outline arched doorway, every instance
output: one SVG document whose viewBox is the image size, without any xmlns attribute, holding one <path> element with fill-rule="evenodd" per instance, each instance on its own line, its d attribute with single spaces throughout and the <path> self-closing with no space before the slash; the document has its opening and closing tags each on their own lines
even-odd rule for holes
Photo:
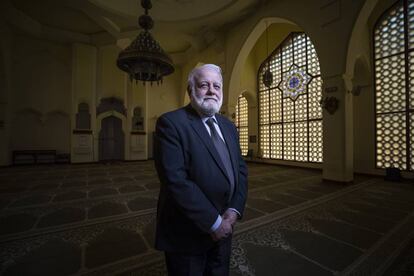
<svg viewBox="0 0 414 276">
<path fill-rule="evenodd" d="M 122 120 L 114 116 L 109 116 L 101 120 L 101 130 L 99 134 L 99 161 L 124 160 L 124 143 L 125 139 L 124 133 L 122 129 Z"/>
</svg>

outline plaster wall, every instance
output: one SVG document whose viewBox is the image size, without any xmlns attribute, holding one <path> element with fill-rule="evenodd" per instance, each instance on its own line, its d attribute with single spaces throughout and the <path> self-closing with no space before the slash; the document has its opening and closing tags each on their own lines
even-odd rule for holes
<svg viewBox="0 0 414 276">
<path fill-rule="evenodd" d="M 123 71 L 119 70 L 116 65 L 116 61 L 119 53 L 121 49 L 115 45 L 107 45 L 101 46 L 98 50 L 98 72 L 97 70 L 98 78 L 97 93 L 99 99 L 104 98 L 111 97 L 115 97 L 120 99 L 124 99 L 125 95 L 124 93 L 126 89 L 126 83 L 125 81 L 126 75 Z"/>
<path fill-rule="evenodd" d="M 34 149 L 52 149 L 66 153 L 70 152 L 70 120 L 69 115 L 71 111 L 71 51 L 70 46 L 51 42 L 17 34 L 13 38 L 13 62 L 11 78 L 13 85 L 10 102 L 12 107 L 11 132 L 11 150 Z"/>
<path fill-rule="evenodd" d="M 72 77 L 72 95 L 73 103 L 71 109 L 71 161 L 75 163 L 84 162 L 94 162 L 94 152 L 95 150 L 93 137 L 97 135 L 96 130 L 96 82 L 97 60 L 97 51 L 96 47 L 84 44 L 77 43 L 72 45 Z M 89 112 L 91 116 L 91 133 L 79 133 L 75 131 L 76 127 L 76 115 L 78 112 L 78 105 L 81 103 L 87 103 L 89 107 Z"/>
<path fill-rule="evenodd" d="M 168 76 L 163 79 L 163 84 L 159 86 L 155 85 L 151 86 L 148 84 L 146 84 L 147 94 L 147 109 L 146 113 L 148 117 L 147 118 L 146 122 L 148 126 L 147 128 L 148 140 L 148 157 L 151 158 L 153 157 L 153 133 L 155 130 L 156 121 L 160 115 L 178 108 L 183 106 L 183 103 L 179 100 L 182 99 L 182 88 L 181 84 L 182 76 L 182 72 L 180 68 L 175 68 L 175 72 L 171 75 Z"/>
</svg>

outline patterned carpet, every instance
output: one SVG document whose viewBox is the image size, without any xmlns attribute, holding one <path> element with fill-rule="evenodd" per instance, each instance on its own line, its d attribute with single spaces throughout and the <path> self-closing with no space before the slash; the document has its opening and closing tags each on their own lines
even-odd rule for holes
<svg viewBox="0 0 414 276">
<path fill-rule="evenodd" d="M 233 243 L 231 266 L 231 275 L 374 275 L 378 274 L 395 275 L 412 275 L 414 255 L 414 187 L 407 183 L 386 182 L 378 178 L 357 176 L 354 185 L 323 184 L 320 171 L 249 163 L 249 197 L 244 220 L 237 225 Z M 40 166 L 25 166 L 0 169 L 0 275 L 166 275 L 163 256 L 152 248 L 154 229 L 155 209 L 159 186 L 152 161 L 105 164 Z"/>
</svg>

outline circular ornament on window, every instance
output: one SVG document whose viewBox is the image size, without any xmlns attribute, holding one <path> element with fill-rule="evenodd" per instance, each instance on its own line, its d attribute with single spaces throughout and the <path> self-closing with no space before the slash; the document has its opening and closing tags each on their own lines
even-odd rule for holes
<svg viewBox="0 0 414 276">
<path fill-rule="evenodd" d="M 289 97 L 293 100 L 296 100 L 299 95 L 306 93 L 306 86 L 309 82 L 312 77 L 295 65 L 292 65 L 289 71 L 285 73 L 284 77 L 282 81 L 279 86 L 279 87 L 283 92 L 284 97 Z"/>
</svg>

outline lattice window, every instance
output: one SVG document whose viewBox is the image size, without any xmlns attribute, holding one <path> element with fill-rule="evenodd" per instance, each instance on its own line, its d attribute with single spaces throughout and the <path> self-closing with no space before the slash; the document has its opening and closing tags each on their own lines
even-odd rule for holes
<svg viewBox="0 0 414 276">
<path fill-rule="evenodd" d="M 308 162 L 322 162 L 322 110 L 319 104 L 322 93 L 322 83 L 319 62 L 315 49 L 308 36 L 303 33 L 292 33 L 287 38 L 262 64 L 258 73 L 259 125 L 259 144 L 262 158 Z M 269 69 L 273 76 L 273 82 L 267 87 L 263 81 L 263 74 Z"/>
<path fill-rule="evenodd" d="M 236 106 L 236 110 L 235 123 L 239 133 L 240 148 L 241 148 L 242 155 L 246 156 L 248 151 L 248 103 L 246 98 L 242 95 L 241 94 L 238 98 L 238 102 Z"/>
<path fill-rule="evenodd" d="M 375 83 L 376 149 L 376 168 L 382 168 L 394 167 L 403 170 L 414 171 L 414 103 L 414 2 L 410 0 L 402 0 L 386 11 L 376 24 L 374 29 Z"/>
</svg>

